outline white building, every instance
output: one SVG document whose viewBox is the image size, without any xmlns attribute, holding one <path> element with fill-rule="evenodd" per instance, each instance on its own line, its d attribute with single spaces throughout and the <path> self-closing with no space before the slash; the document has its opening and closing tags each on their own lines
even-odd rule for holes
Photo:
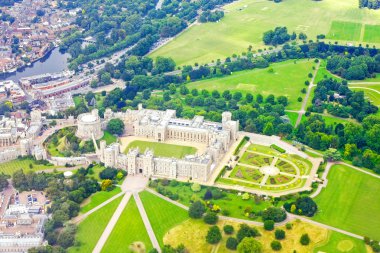
<svg viewBox="0 0 380 253">
<path fill-rule="evenodd" d="M 76 134 L 76 136 L 84 140 L 91 140 L 93 135 L 95 139 L 99 139 L 103 136 L 103 132 L 101 128 L 101 121 L 97 109 L 93 109 L 91 113 L 87 113 L 81 114 L 78 116 L 77 121 L 78 128 Z"/>
</svg>

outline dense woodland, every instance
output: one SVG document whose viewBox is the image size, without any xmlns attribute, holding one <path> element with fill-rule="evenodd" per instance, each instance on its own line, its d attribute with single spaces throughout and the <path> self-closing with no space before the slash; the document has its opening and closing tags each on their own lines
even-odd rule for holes
<svg viewBox="0 0 380 253">
<path fill-rule="evenodd" d="M 380 7 L 380 0 L 359 0 L 359 7 L 362 8 L 366 7 L 370 9 L 379 9 Z"/>
<path fill-rule="evenodd" d="M 161 39 L 174 36 L 186 28 L 190 23 L 194 22 L 199 12 L 212 10 L 217 6 L 230 2 L 233 0 L 191 1 L 165 0 L 161 9 L 156 11 L 155 7 L 158 0 L 130 0 L 126 1 L 114 0 L 110 2 L 103 0 L 98 0 L 94 1 L 88 0 L 68 0 L 70 1 L 60 2 L 60 7 L 68 9 L 81 8 L 75 23 L 79 28 L 84 30 L 84 32 L 77 31 L 65 37 L 61 46 L 61 50 L 66 50 L 71 54 L 72 58 L 70 65 L 70 69 L 77 69 L 80 64 L 109 55 L 119 50 L 132 46 L 134 47 L 127 54 L 141 56 L 147 54 L 153 45 Z M 97 42 L 82 48 L 80 39 L 88 36 L 92 36 Z M 210 14 L 207 19 L 214 20 L 216 13 L 213 13 L 211 18 Z"/>
</svg>

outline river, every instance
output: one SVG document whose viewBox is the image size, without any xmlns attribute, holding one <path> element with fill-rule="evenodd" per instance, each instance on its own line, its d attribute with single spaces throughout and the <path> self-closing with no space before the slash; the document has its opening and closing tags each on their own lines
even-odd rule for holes
<svg viewBox="0 0 380 253">
<path fill-rule="evenodd" d="M 16 72 L 12 73 L 0 74 L 0 81 L 7 80 L 19 81 L 20 78 L 36 75 L 47 73 L 59 72 L 67 69 L 68 63 L 68 58 L 71 56 L 67 53 L 63 53 L 59 52 L 59 48 L 55 48 L 49 53 L 38 61 L 34 62 L 31 66 L 27 66 L 20 69 Z"/>
</svg>

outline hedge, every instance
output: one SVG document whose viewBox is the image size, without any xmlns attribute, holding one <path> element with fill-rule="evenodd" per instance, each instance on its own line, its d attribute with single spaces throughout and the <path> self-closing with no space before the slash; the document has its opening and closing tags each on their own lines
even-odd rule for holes
<svg viewBox="0 0 380 253">
<path fill-rule="evenodd" d="M 286 150 L 274 144 L 270 145 L 271 148 L 276 150 L 280 152 L 281 153 L 285 153 L 286 151 Z"/>
<path fill-rule="evenodd" d="M 250 139 L 250 137 L 246 136 L 244 136 L 244 137 L 234 151 L 234 154 L 232 155 L 237 155 L 237 154 L 242 146 L 247 143 Z"/>
</svg>

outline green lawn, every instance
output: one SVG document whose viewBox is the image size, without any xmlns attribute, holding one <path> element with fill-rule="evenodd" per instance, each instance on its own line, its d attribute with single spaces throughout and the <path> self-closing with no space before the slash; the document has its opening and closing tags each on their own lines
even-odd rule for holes
<svg viewBox="0 0 380 253">
<path fill-rule="evenodd" d="M 14 171 L 21 169 L 25 170 L 23 172 L 51 169 L 57 168 L 57 166 L 52 165 L 48 165 L 36 164 L 36 161 L 32 159 L 18 159 L 3 163 L 0 166 L 0 173 L 4 173 L 10 175 L 12 175 Z M 32 168 L 30 168 L 30 165 L 32 165 Z"/>
<path fill-rule="evenodd" d="M 262 40 L 263 33 L 278 26 L 284 26 L 288 27 L 289 32 L 304 32 L 308 35 L 308 39 L 315 40 L 318 34 L 327 34 L 330 30 L 333 21 L 343 21 L 357 23 L 375 24 L 380 24 L 380 12 L 376 10 L 370 10 L 366 8 L 358 9 L 358 0 L 325 0 L 321 1 L 301 0 L 289 0 L 283 1 L 279 4 L 270 1 L 250 0 L 241 0 L 232 3 L 223 7 L 225 10 L 225 15 L 223 19 L 216 23 L 208 23 L 196 24 L 175 39 L 151 54 L 152 57 L 163 56 L 172 57 L 178 65 L 186 65 L 196 63 L 208 63 L 219 58 L 222 59 L 235 53 L 240 54 L 247 49 L 249 45 L 253 45 L 253 51 L 264 47 Z M 377 45 L 380 45 L 380 40 L 377 40 Z"/>
<path fill-rule="evenodd" d="M 68 253 L 74 253 L 76 252 L 81 253 L 91 253 L 112 216 L 120 202 L 123 197 L 119 197 L 100 209 L 90 215 L 83 221 L 78 225 L 78 230 L 76 234 L 76 238 L 75 238 L 77 246 L 69 248 Z"/>
<path fill-rule="evenodd" d="M 380 180 L 374 177 L 352 169 L 342 165 L 336 165 L 331 168 L 328 177 L 328 185 L 315 199 L 319 208 L 319 212 L 314 218 L 314 220 L 364 236 L 368 236 L 373 239 L 380 240 L 380 203 L 378 194 L 380 190 Z"/>
<path fill-rule="evenodd" d="M 132 196 L 129 201 L 122 213 L 114 228 L 104 246 L 102 252 L 122 253 L 129 252 L 129 247 L 132 243 L 137 242 L 143 242 L 146 248 L 147 252 L 152 249 L 152 245 L 139 212 L 133 196 Z"/>
<path fill-rule="evenodd" d="M 365 25 L 364 42 L 374 43 L 378 43 L 380 40 L 380 25 Z"/>
<path fill-rule="evenodd" d="M 144 152 L 148 148 L 154 151 L 154 155 L 156 156 L 167 157 L 182 158 L 187 155 L 195 154 L 197 150 L 195 147 L 185 146 L 170 144 L 154 142 L 140 141 L 137 140 L 130 143 L 125 150 L 124 153 L 127 153 L 131 148 L 135 148 L 138 147 L 140 151 L 140 152 Z"/>
<path fill-rule="evenodd" d="M 261 94 L 265 97 L 271 94 L 278 96 L 283 95 L 288 97 L 289 103 L 286 109 L 292 109 L 297 110 L 301 108 L 301 102 L 296 101 L 299 96 L 303 97 L 306 95 L 301 93 L 301 89 L 306 87 L 304 83 L 308 79 L 308 74 L 313 72 L 312 67 L 316 64 L 312 61 L 302 60 L 295 62 L 293 61 L 289 61 L 272 64 L 269 68 L 263 69 L 258 69 L 236 72 L 229 76 L 220 78 L 209 79 L 195 82 L 188 84 L 189 89 L 197 88 L 198 89 L 206 89 L 211 91 L 217 89 L 220 93 L 226 90 L 235 91 L 239 91 L 243 93 L 251 92 L 254 95 Z M 273 67 L 274 73 L 267 71 Z"/>
<path fill-rule="evenodd" d="M 185 210 L 177 206 L 158 197 L 151 193 L 145 191 L 140 193 L 140 196 L 149 219 L 157 239 L 161 247 L 164 245 L 163 242 L 164 235 L 172 228 L 177 225 L 188 219 L 188 212 Z"/>
<path fill-rule="evenodd" d="M 214 200 L 213 199 L 213 203 L 217 205 L 221 208 L 221 212 L 225 214 L 223 215 L 244 219 L 250 219 L 245 216 L 244 209 L 247 207 L 251 208 L 254 212 L 262 211 L 268 207 L 273 205 L 269 201 L 259 200 L 255 201 L 254 199 L 244 200 L 242 198 L 239 194 L 229 192 L 224 190 L 226 196 L 220 199 Z M 169 190 L 173 193 L 179 194 L 179 202 L 187 206 L 191 205 L 191 200 L 204 198 L 203 197 L 206 191 L 206 187 L 202 187 L 201 191 L 196 193 L 192 191 L 190 186 L 184 183 L 180 183 L 176 186 L 165 186 L 165 188 Z M 228 214 L 223 212 L 228 211 Z"/>
<path fill-rule="evenodd" d="M 81 205 L 80 213 L 85 213 L 89 211 L 117 194 L 121 192 L 121 190 L 119 187 L 115 187 L 112 191 L 99 191 L 95 193 L 89 197 L 89 202 L 86 204 L 82 206 Z"/>
<path fill-rule="evenodd" d="M 296 122 L 298 117 L 298 113 L 294 112 L 286 112 L 286 114 L 289 118 L 291 124 L 294 126 Z"/>
<path fill-rule="evenodd" d="M 107 145 L 117 142 L 117 137 L 110 133 L 111 132 L 105 131 L 104 130 L 104 134 L 103 136 L 100 140 L 96 141 L 98 142 L 98 146 L 101 140 L 105 140 L 107 144 Z"/>
<path fill-rule="evenodd" d="M 315 248 L 314 251 L 315 253 L 322 252 L 335 252 L 340 253 L 338 252 L 350 253 L 367 252 L 364 242 L 364 241 L 333 231 L 329 231 L 329 236 L 328 240 L 325 244 Z"/>
<path fill-rule="evenodd" d="M 333 21 L 330 29 L 327 35 L 326 36 L 327 39 L 335 40 L 354 41 L 359 41 L 360 39 L 360 35 L 362 27 L 361 23 L 346 22 L 340 21 Z"/>
<path fill-rule="evenodd" d="M 351 84 L 350 87 L 353 91 L 363 91 L 365 95 L 366 98 L 375 105 L 378 106 L 380 106 L 380 84 L 374 85 L 369 85 L 355 84 Z M 351 88 L 354 87 L 356 88 Z"/>
</svg>

